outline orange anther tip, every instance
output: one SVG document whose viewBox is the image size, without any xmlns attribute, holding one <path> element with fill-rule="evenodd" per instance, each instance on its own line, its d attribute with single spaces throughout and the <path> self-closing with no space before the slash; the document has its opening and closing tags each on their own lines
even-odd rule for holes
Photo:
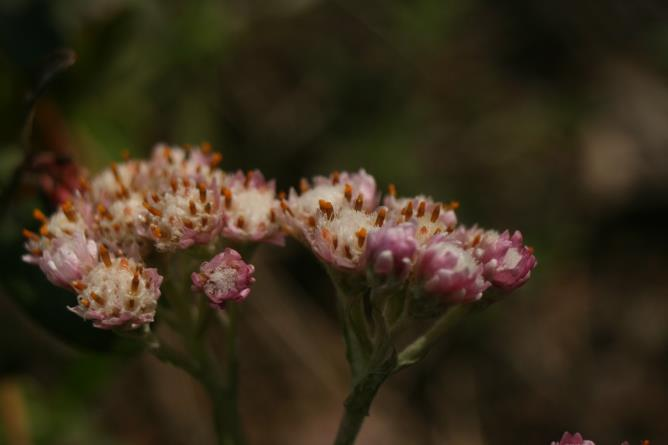
<svg viewBox="0 0 668 445">
<path fill-rule="evenodd" d="M 347 201 L 350 202 L 352 198 L 352 187 L 351 185 L 346 183 L 344 186 L 344 196 Z"/>
<path fill-rule="evenodd" d="M 362 195 L 363 194 L 359 194 L 356 199 L 355 201 L 355 205 L 354 206 L 355 210 L 360 211 L 362 208 L 364 203 L 364 199 Z"/>
<path fill-rule="evenodd" d="M 40 239 L 40 237 L 35 233 L 29 230 L 24 228 L 23 230 L 22 228 L 22 234 L 25 238 L 30 239 L 35 241 L 39 241 Z"/>
<path fill-rule="evenodd" d="M 319 207 L 322 212 L 329 218 L 331 218 L 333 214 L 333 206 L 331 202 L 321 199 L 319 201 Z"/>
<path fill-rule="evenodd" d="M 217 152 L 212 154 L 210 161 L 210 167 L 213 168 L 217 167 L 222 161 L 223 159 L 223 155 Z"/>
<path fill-rule="evenodd" d="M 47 219 L 43 212 L 39 209 L 35 208 L 33 211 L 33 217 L 39 221 L 43 223 L 47 223 Z"/>
</svg>

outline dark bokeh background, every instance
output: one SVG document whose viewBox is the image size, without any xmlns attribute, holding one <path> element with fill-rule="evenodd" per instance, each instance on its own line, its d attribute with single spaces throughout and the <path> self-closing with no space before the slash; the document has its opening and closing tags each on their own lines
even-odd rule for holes
<svg viewBox="0 0 668 445">
<path fill-rule="evenodd" d="M 393 181 L 402 194 L 428 193 L 439 199 L 459 199 L 461 222 L 489 227 L 520 229 L 538 254 L 539 266 L 530 282 L 510 299 L 458 328 L 420 365 L 393 378 L 381 391 L 359 442 L 363 444 L 546 444 L 567 430 L 579 430 L 603 445 L 651 438 L 653 444 L 668 443 L 668 239 L 668 14 L 663 2 L 486 0 L 357 1 L 277 0 L 267 1 L 0 0 L 0 181 L 2 185 L 0 336 L 0 444 L 200 444 L 212 440 L 205 398 L 187 376 L 148 357 L 131 353 L 64 310 L 71 297 L 49 286 L 36 270 L 19 263 L 21 226 L 29 225 L 31 208 L 46 205 L 37 186 L 47 170 L 37 167 L 13 181 L 24 154 L 19 135 L 25 119 L 25 93 L 34 87 L 52 51 L 68 46 L 78 53 L 78 63 L 54 78 L 37 106 L 32 146 L 64 162 L 70 156 L 93 172 L 120 156 L 121 148 L 142 157 L 156 141 L 193 144 L 206 139 L 225 154 L 225 169 L 258 167 L 286 190 L 303 176 L 364 167 L 383 185 Z M 290 242 L 285 249 L 263 246 L 257 257 L 258 283 L 244 310 L 242 350 L 242 409 L 250 444 L 328 444 L 333 436 L 349 381 L 335 316 L 333 292 L 317 263 L 300 247 Z"/>
</svg>

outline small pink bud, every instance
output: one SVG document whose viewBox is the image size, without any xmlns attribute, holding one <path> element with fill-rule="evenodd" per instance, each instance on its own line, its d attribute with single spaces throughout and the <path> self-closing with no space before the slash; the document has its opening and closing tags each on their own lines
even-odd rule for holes
<svg viewBox="0 0 668 445">
<path fill-rule="evenodd" d="M 552 441 L 551 445 L 595 445 L 593 441 L 585 440 L 578 432 L 572 435 L 568 432 L 565 432 L 559 442 Z"/>
<path fill-rule="evenodd" d="M 471 253 L 456 243 L 447 241 L 442 238 L 435 238 L 433 242 L 424 249 L 418 259 L 416 266 L 417 277 L 423 283 L 425 292 L 442 296 L 446 302 L 457 303 L 468 303 L 478 300 L 490 285 L 482 276 L 482 265 L 478 263 Z"/>
<path fill-rule="evenodd" d="M 387 276 L 392 275 L 402 279 L 407 276 L 413 263 L 417 248 L 417 241 L 415 237 L 416 231 L 416 224 L 408 223 L 396 225 L 386 225 L 379 230 L 371 233 L 368 238 L 366 253 L 368 257 L 368 264 L 372 271 L 378 275 L 383 276 Z"/>
<path fill-rule="evenodd" d="M 199 272 L 193 272 L 191 276 L 193 286 L 193 290 L 203 292 L 208 298 L 212 307 L 217 307 L 222 309 L 227 301 L 243 301 L 251 292 L 250 286 L 255 282 L 254 273 L 254 266 L 246 263 L 238 252 L 227 247 L 225 250 L 214 257 L 208 262 L 202 263 Z"/>
<path fill-rule="evenodd" d="M 507 230 L 500 235 L 492 230 L 484 233 L 476 250 L 476 254 L 484 265 L 484 276 L 495 286 L 507 291 L 514 290 L 526 282 L 537 263 L 532 249 L 524 245 L 521 233 L 517 231 L 511 236 Z"/>
</svg>

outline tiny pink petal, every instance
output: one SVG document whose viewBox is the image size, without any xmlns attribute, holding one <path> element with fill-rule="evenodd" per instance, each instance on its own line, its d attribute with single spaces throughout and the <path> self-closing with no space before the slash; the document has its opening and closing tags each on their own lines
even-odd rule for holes
<svg viewBox="0 0 668 445">
<path fill-rule="evenodd" d="M 254 273 L 254 266 L 246 263 L 238 252 L 227 247 L 225 250 L 214 257 L 208 262 L 202 263 L 199 272 L 193 272 L 191 276 L 193 286 L 193 290 L 202 292 L 207 296 L 212 307 L 223 308 L 227 301 L 241 301 L 248 297 L 251 291 L 250 286 L 255 282 Z"/>
</svg>

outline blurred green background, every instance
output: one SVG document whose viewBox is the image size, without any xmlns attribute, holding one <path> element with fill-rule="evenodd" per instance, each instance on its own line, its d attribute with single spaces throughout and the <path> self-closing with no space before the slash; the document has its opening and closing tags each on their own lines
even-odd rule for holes
<svg viewBox="0 0 668 445">
<path fill-rule="evenodd" d="M 115 343 L 63 309 L 73 298 L 49 285 L 36 269 L 20 263 L 20 227 L 31 226 L 30 213 L 35 205 L 48 209 L 42 185 L 56 167 L 21 165 L 26 147 L 20 138 L 27 111 L 25 94 L 34 88 L 55 50 L 71 47 L 79 57 L 75 65 L 54 77 L 37 104 L 30 146 L 62 167 L 71 159 L 93 172 L 119 157 L 122 149 L 143 157 L 155 142 L 196 143 L 206 139 L 225 155 L 224 169 L 258 167 L 284 191 L 304 176 L 365 167 L 383 187 L 393 181 L 401 194 L 427 193 L 438 199 L 461 201 L 460 221 L 485 227 L 520 229 L 540 260 L 532 280 L 511 298 L 458 328 L 420 365 L 393 378 L 381 391 L 359 441 L 363 444 L 548 444 L 566 430 L 578 430 L 602 445 L 651 439 L 652 444 L 668 443 L 668 236 L 668 8 L 661 1 L 391 0 L 154 1 L 150 0 L 0 0 L 0 153 L 2 272 L 0 306 L 0 444 L 207 444 L 212 440 L 205 397 L 184 374 Z M 328 444 L 334 435 L 348 379 L 331 286 L 313 257 L 291 241 L 285 249 L 264 246 L 256 257 L 258 284 L 245 306 L 242 347 L 242 408 L 249 444 Z"/>
</svg>

